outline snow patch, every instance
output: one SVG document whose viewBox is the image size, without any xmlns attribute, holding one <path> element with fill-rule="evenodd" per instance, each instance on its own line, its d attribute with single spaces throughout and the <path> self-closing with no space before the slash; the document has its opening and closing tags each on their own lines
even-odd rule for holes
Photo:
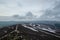
<svg viewBox="0 0 60 40">
<path fill-rule="evenodd" d="M 26 28 L 30 29 L 34 31 L 37 31 L 38 33 L 38 31 L 31 27 L 27 26 L 24 24 L 23 26 Z"/>
</svg>

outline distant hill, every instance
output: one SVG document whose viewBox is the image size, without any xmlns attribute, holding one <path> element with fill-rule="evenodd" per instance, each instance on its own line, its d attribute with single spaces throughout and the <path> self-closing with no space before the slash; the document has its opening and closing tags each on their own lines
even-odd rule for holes
<svg viewBox="0 0 60 40">
<path fill-rule="evenodd" d="M 60 29 L 60 21 L 0 21 L 0 27 L 12 25 L 17 24 L 29 23 L 39 24 L 43 24 L 53 26 L 51 25 L 56 26 L 57 29 L 59 27 Z"/>
</svg>

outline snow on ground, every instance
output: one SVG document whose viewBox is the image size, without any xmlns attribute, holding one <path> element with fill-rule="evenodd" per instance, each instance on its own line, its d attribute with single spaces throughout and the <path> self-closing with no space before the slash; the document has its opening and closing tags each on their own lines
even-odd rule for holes
<svg viewBox="0 0 60 40">
<path fill-rule="evenodd" d="M 23 24 L 24 27 L 30 29 L 34 31 L 37 31 L 37 33 L 39 29 L 47 31 L 54 33 L 55 33 L 55 30 L 54 30 L 50 28 L 46 29 L 47 28 L 41 28 L 39 24 L 38 26 L 33 25 L 32 27 L 26 26 L 26 24 Z"/>
<path fill-rule="evenodd" d="M 31 27 L 29 27 L 24 24 L 23 26 L 26 28 L 33 30 L 33 31 L 37 31 L 38 33 L 38 31 Z"/>
</svg>

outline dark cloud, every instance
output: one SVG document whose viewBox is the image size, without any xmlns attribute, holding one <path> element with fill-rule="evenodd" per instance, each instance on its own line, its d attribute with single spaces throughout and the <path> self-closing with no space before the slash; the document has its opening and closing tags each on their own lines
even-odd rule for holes
<svg viewBox="0 0 60 40">
<path fill-rule="evenodd" d="M 17 15 L 13 15 L 13 18 L 20 19 L 26 19 L 33 18 L 35 16 L 31 13 L 33 12 L 27 12 L 25 16 L 21 16 L 16 14 Z"/>
<path fill-rule="evenodd" d="M 28 16 L 32 17 L 33 16 L 32 12 L 29 12 L 25 15 Z"/>
<path fill-rule="evenodd" d="M 51 20 L 49 19 L 54 20 L 59 20 L 60 18 L 60 1 L 57 0 L 55 3 L 56 4 L 52 6 L 55 6 L 51 9 L 48 9 L 44 11 L 44 15 L 41 16 L 42 19 L 47 19 Z"/>
</svg>

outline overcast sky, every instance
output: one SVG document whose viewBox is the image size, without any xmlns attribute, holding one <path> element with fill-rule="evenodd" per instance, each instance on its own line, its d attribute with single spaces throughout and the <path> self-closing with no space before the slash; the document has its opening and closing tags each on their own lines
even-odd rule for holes
<svg viewBox="0 0 60 40">
<path fill-rule="evenodd" d="M 22 15 L 29 11 L 34 12 L 32 13 L 37 14 L 38 12 L 38 15 L 43 13 L 40 13 L 40 10 L 44 10 L 50 8 L 52 8 L 53 2 L 54 4 L 53 0 L 0 0 L 0 16 L 3 16 L 7 15 L 11 16 L 12 15 L 17 14 L 21 15 L 22 13 Z"/>
<path fill-rule="evenodd" d="M 30 11 L 30 13 L 31 11 L 33 15 L 36 15 L 40 17 L 40 19 L 47 19 L 51 20 L 51 19 L 55 20 L 59 20 L 60 18 L 60 0 L 0 0 L 0 16 L 11 16 L 16 14 L 19 15 L 26 15 L 26 13 Z M 0 19 L 1 19 L 1 18 L 0 17 Z"/>
</svg>

